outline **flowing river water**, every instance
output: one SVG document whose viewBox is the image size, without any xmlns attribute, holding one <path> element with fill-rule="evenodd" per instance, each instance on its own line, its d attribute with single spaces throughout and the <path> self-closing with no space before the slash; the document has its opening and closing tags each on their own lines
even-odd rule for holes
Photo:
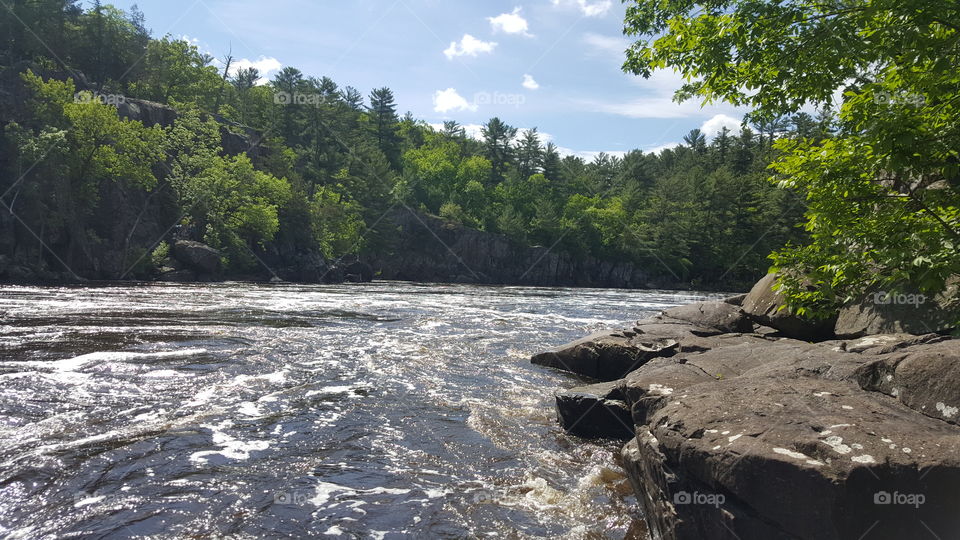
<svg viewBox="0 0 960 540">
<path fill-rule="evenodd" d="M 0 287 L 0 536 L 15 538 L 235 537 L 450 538 L 517 537 L 644 538 L 642 519 L 616 458 L 619 442 L 586 442 L 565 434 L 556 424 L 552 392 L 582 383 L 576 376 L 529 364 L 531 354 L 599 330 L 621 326 L 694 297 L 665 291 L 492 287 L 381 282 L 367 285 L 143 284 L 94 287 Z"/>
</svg>

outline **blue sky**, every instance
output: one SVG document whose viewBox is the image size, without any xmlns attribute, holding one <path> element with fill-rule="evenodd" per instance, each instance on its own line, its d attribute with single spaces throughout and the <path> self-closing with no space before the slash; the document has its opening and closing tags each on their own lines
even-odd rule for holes
<svg viewBox="0 0 960 540">
<path fill-rule="evenodd" d="M 473 131 L 494 115 L 519 128 L 536 127 L 563 150 L 589 159 L 599 151 L 617 154 L 636 148 L 649 151 L 676 144 L 690 129 L 701 128 L 711 134 L 724 125 L 732 128 L 738 125 L 744 111 L 722 104 L 701 109 L 698 102 L 674 103 L 670 99 L 681 78 L 671 72 L 661 72 L 647 80 L 621 72 L 627 39 L 622 36 L 623 6 L 618 0 L 545 0 L 469 2 L 465 0 L 139 0 L 113 2 L 123 10 L 138 4 L 155 36 L 169 35 L 188 38 L 203 51 L 222 58 L 230 49 L 242 65 L 255 65 L 269 76 L 282 66 L 293 66 L 311 76 L 328 76 L 342 86 L 353 85 L 366 95 L 373 87 L 388 86 L 394 91 L 400 112 L 411 111 L 416 117 L 434 124 L 453 118 Z"/>
</svg>

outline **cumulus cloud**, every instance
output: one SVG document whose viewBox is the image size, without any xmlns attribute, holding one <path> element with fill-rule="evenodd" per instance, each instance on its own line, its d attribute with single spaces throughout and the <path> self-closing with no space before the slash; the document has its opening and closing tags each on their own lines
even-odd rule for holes
<svg viewBox="0 0 960 540">
<path fill-rule="evenodd" d="M 454 40 L 444 52 L 447 58 L 451 60 L 456 57 L 461 56 L 476 56 L 482 53 L 491 53 L 498 44 L 495 42 L 486 42 L 478 39 L 469 34 L 464 34 L 459 43 Z"/>
<path fill-rule="evenodd" d="M 257 82 L 258 85 L 262 85 L 267 84 L 274 73 L 279 71 L 283 65 L 280 61 L 273 57 L 260 56 L 257 60 L 242 59 L 234 60 L 231 65 L 229 74 L 234 77 L 240 69 L 255 68 L 259 71 L 261 77 Z"/>
<path fill-rule="evenodd" d="M 740 133 L 741 129 L 741 121 L 724 114 L 717 114 L 710 119 L 703 123 L 700 129 L 709 139 L 719 134 L 723 127 L 727 127 L 732 135 L 736 135 Z"/>
<path fill-rule="evenodd" d="M 531 37 L 527 20 L 520 14 L 522 9 L 517 7 L 510 13 L 504 13 L 497 16 L 488 18 L 494 32 L 502 32 L 508 34 L 519 34 L 524 36 Z"/>
<path fill-rule="evenodd" d="M 522 86 L 527 89 L 532 90 L 536 90 L 541 86 L 537 82 L 532 76 L 528 74 L 524 74 L 523 79 Z"/>
<path fill-rule="evenodd" d="M 477 110 L 477 104 L 469 102 L 457 92 L 457 90 L 451 87 L 444 90 L 439 90 L 434 93 L 433 99 L 434 111 L 441 113 L 446 113 L 452 111 L 462 111 L 466 110 L 473 111 Z"/>
<path fill-rule="evenodd" d="M 593 1 L 587 0 L 552 0 L 553 6 L 569 5 L 573 5 L 578 7 L 583 15 L 589 17 L 597 17 L 604 16 L 611 8 L 614 3 L 610 0 L 597 0 Z"/>
</svg>

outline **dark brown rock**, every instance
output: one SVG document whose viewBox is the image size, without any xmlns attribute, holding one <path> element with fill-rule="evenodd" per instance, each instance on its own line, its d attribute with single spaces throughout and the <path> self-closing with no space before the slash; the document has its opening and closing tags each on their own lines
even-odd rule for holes
<svg viewBox="0 0 960 540">
<path fill-rule="evenodd" d="M 193 282 L 197 281 L 197 276 L 192 270 L 174 270 L 161 273 L 157 278 L 159 281 L 168 282 Z"/>
<path fill-rule="evenodd" d="M 388 244 L 369 256 L 367 261 L 381 279 L 387 280 L 525 285 L 633 288 L 650 288 L 657 285 L 645 269 L 628 262 L 610 262 L 587 256 L 579 256 L 543 246 L 530 246 L 501 235 L 470 228 L 460 224 L 405 208 L 401 208 L 388 213 L 383 220 L 395 233 L 389 235 Z"/>
</svg>

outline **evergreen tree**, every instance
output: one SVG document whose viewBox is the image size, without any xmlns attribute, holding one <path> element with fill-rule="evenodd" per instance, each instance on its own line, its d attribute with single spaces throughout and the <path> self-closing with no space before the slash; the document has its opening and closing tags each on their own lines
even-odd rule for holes
<svg viewBox="0 0 960 540">
<path fill-rule="evenodd" d="M 377 147 L 384 154 L 395 169 L 399 168 L 400 150 L 400 138 L 398 134 L 399 122 L 397 115 L 397 108 L 392 91 L 388 88 L 384 87 L 372 90 L 369 100 L 368 114 L 370 118 L 370 130 Z"/>
<path fill-rule="evenodd" d="M 493 185 L 503 182 L 506 169 L 514 155 L 512 143 L 517 133 L 517 128 L 508 125 L 502 121 L 498 117 L 494 117 L 484 124 L 481 131 L 484 145 L 484 155 L 490 160 L 492 167 L 489 182 Z"/>
</svg>

